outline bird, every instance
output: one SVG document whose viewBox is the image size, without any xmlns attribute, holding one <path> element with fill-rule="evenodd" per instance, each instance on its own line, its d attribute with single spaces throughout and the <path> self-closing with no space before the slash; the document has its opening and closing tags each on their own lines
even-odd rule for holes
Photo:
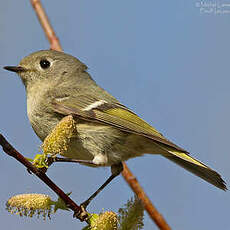
<svg viewBox="0 0 230 230">
<path fill-rule="evenodd" d="M 58 153 L 67 159 L 72 159 L 87 166 L 100 167 L 111 167 L 111 175 L 99 189 L 82 204 L 85 208 L 97 194 L 118 175 L 122 172 L 123 168 L 122 162 L 135 157 L 139 157 L 145 154 L 157 154 L 162 156 L 173 162 L 222 190 L 227 190 L 226 184 L 221 175 L 203 163 L 192 157 L 189 152 L 170 141 L 153 127 L 142 119 L 96 83 L 87 71 L 87 66 L 78 59 L 66 53 L 52 50 L 43 50 L 32 53 L 21 60 L 18 66 L 4 66 L 6 70 L 16 72 L 20 77 L 25 87 L 27 99 L 27 114 L 33 129 L 42 142 L 43 142 L 61 120 L 71 114 L 76 122 L 77 135 L 72 138 L 66 151 Z"/>
</svg>

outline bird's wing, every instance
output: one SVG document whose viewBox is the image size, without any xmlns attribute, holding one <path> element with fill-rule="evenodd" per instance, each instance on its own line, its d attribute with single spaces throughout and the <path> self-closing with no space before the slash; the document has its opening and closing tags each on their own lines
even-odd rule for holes
<svg viewBox="0 0 230 230">
<path fill-rule="evenodd" d="M 87 121 L 97 122 L 112 126 L 126 132 L 137 134 L 153 140 L 160 144 L 163 144 L 174 149 L 187 153 L 188 152 L 179 147 L 168 140 L 154 128 L 147 123 L 123 105 L 115 102 L 109 102 L 105 100 L 97 98 L 91 95 L 79 95 L 77 96 L 71 96 L 63 98 L 58 98 L 54 99 L 52 103 L 54 111 L 64 115 L 69 115 L 71 114 L 83 120 L 89 120 Z"/>
<path fill-rule="evenodd" d="M 154 141 L 160 148 L 168 153 L 165 157 L 183 167 L 189 171 L 200 177 L 208 182 L 221 189 L 226 190 L 227 188 L 224 181 L 218 173 L 211 169 L 207 166 L 188 155 L 188 152 L 169 141 L 161 134 L 154 128 L 140 118 L 134 113 L 124 106 L 120 104 L 115 101 L 111 102 L 91 96 L 87 95 L 80 95 L 76 97 L 70 96 L 63 98 L 56 99 L 52 102 L 54 111 L 63 115 L 71 115 L 75 116 L 80 119 L 89 121 L 93 122 L 97 122 L 115 127 L 116 128 L 129 133 L 133 133 L 150 139 Z"/>
</svg>

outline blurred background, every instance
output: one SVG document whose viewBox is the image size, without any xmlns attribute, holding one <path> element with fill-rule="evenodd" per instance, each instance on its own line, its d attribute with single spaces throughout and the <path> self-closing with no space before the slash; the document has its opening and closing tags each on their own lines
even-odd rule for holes
<svg viewBox="0 0 230 230">
<path fill-rule="evenodd" d="M 230 185 L 230 153 L 229 149 L 230 111 L 230 79 L 229 75 L 230 45 L 230 7 L 221 5 L 230 1 L 208 1 L 209 5 L 198 1 L 153 1 L 123 0 L 110 1 L 71 0 L 65 1 L 43 1 L 45 8 L 61 42 L 64 51 L 77 57 L 89 67 L 89 72 L 98 83 L 171 140 L 189 151 L 192 155 L 219 172 Z M 147 155 L 143 157 L 130 160 L 127 163 L 152 201 L 167 220 L 172 229 L 205 230 L 230 228 L 229 217 L 230 192 L 223 192 L 160 156 Z M 9 0 L 1 2 L 0 13 L 0 132 L 22 153 L 31 158 L 39 152 L 40 141 L 32 130 L 26 114 L 26 97 L 24 87 L 16 74 L 5 71 L 1 68 L 6 65 L 17 65 L 22 57 L 40 49 L 49 49 L 49 45 L 45 37 L 29 1 L 19 1 Z M 10 196 L 21 193 L 44 193 L 56 198 L 55 194 L 33 175 L 29 175 L 25 168 L 0 150 L 1 154 L 0 167 L 1 190 L 0 195 L 0 226 L 9 230 L 20 229 L 81 229 L 85 224 L 72 219 L 72 214 L 65 212 L 59 212 L 49 221 L 33 218 L 22 218 L 8 213 L 5 209 L 5 203 Z M 66 192 L 72 191 L 71 197 L 78 203 L 86 199 L 110 174 L 109 168 L 94 169 L 78 165 L 58 164 L 49 168 L 48 175 Z M 92 212 L 99 212 L 103 209 L 117 211 L 133 194 L 121 175 L 93 201 L 88 210 Z M 156 228 L 146 213 L 144 222 L 146 230 Z"/>
</svg>

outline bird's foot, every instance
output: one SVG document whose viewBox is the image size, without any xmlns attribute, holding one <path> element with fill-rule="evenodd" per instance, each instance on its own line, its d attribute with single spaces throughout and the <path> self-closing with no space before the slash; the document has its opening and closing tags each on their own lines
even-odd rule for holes
<svg viewBox="0 0 230 230">
<path fill-rule="evenodd" d="M 81 222 L 86 221 L 87 221 L 87 220 L 89 217 L 88 212 L 87 214 L 86 207 L 85 206 L 81 204 L 80 206 L 80 210 L 79 211 L 74 213 L 73 217 L 76 218 L 78 218 Z"/>
</svg>

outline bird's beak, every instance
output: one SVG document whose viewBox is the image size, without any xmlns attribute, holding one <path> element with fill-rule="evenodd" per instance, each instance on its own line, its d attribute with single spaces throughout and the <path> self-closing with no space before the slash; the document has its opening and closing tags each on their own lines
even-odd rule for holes
<svg viewBox="0 0 230 230">
<path fill-rule="evenodd" d="M 16 72 L 17 73 L 21 72 L 25 72 L 27 69 L 23 67 L 19 66 L 7 66 L 3 67 L 3 68 L 9 71 Z"/>
</svg>

